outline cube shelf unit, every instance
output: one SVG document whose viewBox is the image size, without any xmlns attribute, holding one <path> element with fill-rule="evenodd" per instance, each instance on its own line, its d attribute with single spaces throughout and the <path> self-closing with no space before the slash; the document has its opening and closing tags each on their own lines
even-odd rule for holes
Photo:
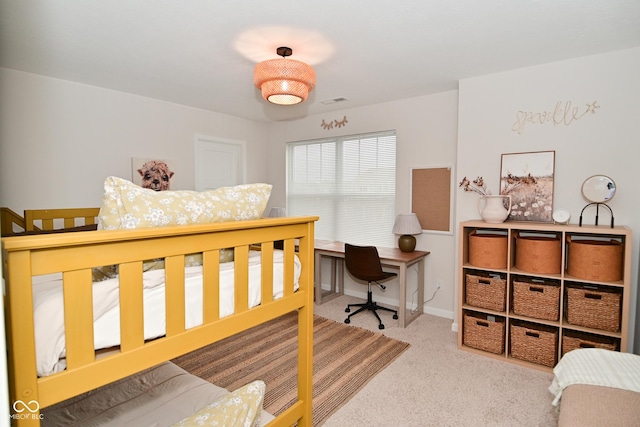
<svg viewBox="0 0 640 427">
<path fill-rule="evenodd" d="M 627 227 L 585 226 L 514 222 L 492 224 L 481 221 L 467 221 L 460 224 L 460 242 L 458 290 L 458 348 L 549 372 L 567 350 L 580 347 L 598 347 L 621 351 L 627 351 L 631 268 L 631 230 Z M 608 281 L 590 280 L 570 275 L 568 271 L 571 243 L 582 240 L 620 243 L 622 249 L 620 280 Z M 558 238 L 560 248 L 558 273 L 536 273 L 519 269 L 516 265 L 528 265 L 529 259 L 516 260 L 518 239 L 522 235 Z M 576 315 L 575 297 L 569 295 L 574 289 L 599 292 L 588 301 L 600 302 L 601 295 L 617 297 L 618 325 L 611 327 L 599 323 L 584 326 L 573 317 L 573 324 L 568 321 L 568 313 Z M 470 264 L 469 237 L 478 234 L 502 235 L 507 245 L 506 251 L 490 249 L 489 254 L 502 253 L 507 259 L 495 269 L 495 261 L 488 268 Z M 520 288 L 521 282 L 532 283 L 531 290 L 540 292 L 534 295 L 533 313 L 522 309 Z M 589 305 L 578 307 L 577 314 L 598 317 L 602 309 L 593 310 Z M 551 251 L 543 251 L 533 257 L 542 257 L 536 261 L 545 264 L 547 256 L 559 257 Z M 476 283 L 470 283 L 467 296 L 467 279 L 485 284 L 478 296 Z M 486 303 L 483 299 L 488 292 L 498 296 L 498 300 Z M 544 300 L 543 291 L 554 291 L 550 300 Z M 596 258 L 588 263 L 600 263 Z M 517 281 L 517 292 L 513 291 Z"/>
</svg>

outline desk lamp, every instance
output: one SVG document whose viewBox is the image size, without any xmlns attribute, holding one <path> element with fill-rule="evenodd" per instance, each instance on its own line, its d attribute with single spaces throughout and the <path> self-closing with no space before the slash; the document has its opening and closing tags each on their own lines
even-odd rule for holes
<svg viewBox="0 0 640 427">
<path fill-rule="evenodd" d="M 286 213 L 286 209 L 282 207 L 272 207 L 269 212 L 268 217 L 270 218 L 283 217 L 287 216 Z"/>
<path fill-rule="evenodd" d="M 398 246 L 402 252 L 413 252 L 416 245 L 416 239 L 413 235 L 418 235 L 422 233 L 422 228 L 415 213 L 409 214 L 401 214 L 396 217 L 395 223 L 392 232 L 397 235 L 400 235 L 398 242 Z"/>
</svg>

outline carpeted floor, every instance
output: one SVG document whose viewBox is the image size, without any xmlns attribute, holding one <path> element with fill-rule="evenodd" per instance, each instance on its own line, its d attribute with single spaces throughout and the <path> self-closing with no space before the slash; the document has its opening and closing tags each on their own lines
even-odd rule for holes
<svg viewBox="0 0 640 427">
<path fill-rule="evenodd" d="M 267 389 L 264 402 L 264 409 L 276 416 L 295 401 L 296 393 L 297 318 L 295 312 L 283 317 L 176 359 L 174 363 L 186 370 L 219 386 L 232 390 L 258 378 L 266 382 Z M 383 369 L 410 346 L 406 343 L 366 329 L 350 326 L 315 315 L 314 330 L 313 424 L 317 426 L 321 424 L 364 386 L 374 376 Z"/>
<path fill-rule="evenodd" d="M 392 425 L 410 427 L 446 426 L 465 427 L 492 426 L 503 427 L 557 426 L 557 412 L 551 403 L 554 398 L 548 390 L 553 374 L 466 352 L 457 348 L 456 333 L 451 331 L 452 320 L 429 315 L 422 315 L 404 329 L 398 327 L 398 321 L 391 318 L 391 314 L 381 313 L 386 328 L 381 333 L 411 344 L 397 359 L 377 375 L 341 408 L 325 421 L 322 427 L 338 427 L 355 426 L 380 427 Z M 343 296 L 315 307 L 315 314 L 338 321 L 343 321 L 345 316 L 344 309 L 348 303 L 359 302 L 358 298 Z M 371 313 L 363 313 L 353 317 L 351 325 L 377 331 L 377 322 Z"/>
</svg>

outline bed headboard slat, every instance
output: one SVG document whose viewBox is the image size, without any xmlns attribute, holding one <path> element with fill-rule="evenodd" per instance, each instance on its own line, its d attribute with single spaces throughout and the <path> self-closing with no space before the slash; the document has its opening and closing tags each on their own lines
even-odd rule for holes
<svg viewBox="0 0 640 427">
<path fill-rule="evenodd" d="M 134 262 L 119 264 L 120 290 L 119 288 L 120 320 L 121 350 L 124 352 L 144 346 L 144 324 L 143 289 L 140 285 L 142 282 L 142 261 L 136 261 Z"/>
<path fill-rule="evenodd" d="M 262 243 L 261 252 L 262 267 L 261 276 L 261 293 L 262 301 L 266 303 L 270 302 L 274 299 L 271 291 L 273 288 L 273 268 L 274 250 L 273 242 Z"/>
<path fill-rule="evenodd" d="M 220 285 L 220 261 L 219 263 L 220 254 L 220 250 L 203 251 L 203 297 L 204 301 L 203 306 L 203 320 L 205 324 L 220 319 L 219 297 Z"/>
<path fill-rule="evenodd" d="M 184 288 L 185 284 L 184 267 L 184 255 L 165 257 L 165 281 L 166 333 L 168 337 L 180 334 L 185 331 L 185 299 Z"/>
<path fill-rule="evenodd" d="M 94 362 L 95 354 L 92 348 L 86 345 L 87 341 L 93 343 L 93 305 L 91 281 L 91 269 L 82 269 L 84 270 L 67 271 L 63 273 L 63 289 L 66 350 L 66 362 L 69 370 Z"/>
<path fill-rule="evenodd" d="M 288 239 L 284 241 L 284 286 L 283 293 L 284 291 L 284 296 L 288 296 L 294 294 L 294 261 L 295 243 L 293 239 Z"/>
</svg>

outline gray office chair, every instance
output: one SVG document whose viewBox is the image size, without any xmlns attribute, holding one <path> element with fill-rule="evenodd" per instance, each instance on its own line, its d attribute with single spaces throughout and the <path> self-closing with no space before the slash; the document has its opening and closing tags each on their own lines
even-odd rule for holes
<svg viewBox="0 0 640 427">
<path fill-rule="evenodd" d="M 357 307 L 359 309 L 348 315 L 344 322 L 349 324 L 351 317 L 363 311 L 367 310 L 372 311 L 378 320 L 380 329 L 386 328 L 376 310 L 388 311 L 393 313 L 393 319 L 398 319 L 398 311 L 380 306 L 372 300 L 372 292 L 371 287 L 373 282 L 383 290 L 387 288 L 378 282 L 396 277 L 397 273 L 383 272 L 378 252 L 375 246 L 358 246 L 345 244 L 345 261 L 346 267 L 350 274 L 357 279 L 368 282 L 368 295 L 366 303 L 353 304 L 349 304 L 345 310 L 346 313 L 350 313 L 352 308 Z"/>
</svg>

